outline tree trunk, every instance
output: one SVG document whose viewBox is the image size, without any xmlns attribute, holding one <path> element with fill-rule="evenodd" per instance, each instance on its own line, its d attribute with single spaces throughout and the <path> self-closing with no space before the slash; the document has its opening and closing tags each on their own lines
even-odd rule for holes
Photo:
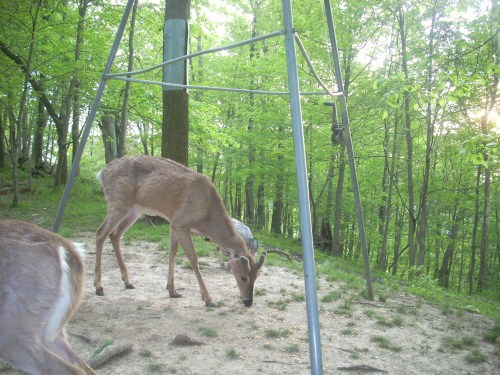
<svg viewBox="0 0 500 375">
<path fill-rule="evenodd" d="M 441 267 L 439 271 L 438 278 L 439 284 L 446 288 L 450 287 L 449 286 L 449 281 L 455 249 L 455 245 L 458 234 L 460 224 L 463 220 L 465 210 L 463 208 L 459 208 L 459 200 L 456 198 L 451 228 L 449 229 L 448 244 L 445 251 L 443 258 Z"/>
<path fill-rule="evenodd" d="M 415 205 L 414 193 L 413 170 L 413 143 L 411 129 L 410 98 L 410 93 L 404 91 L 404 106 L 407 152 L 407 174 L 408 196 L 408 203 L 407 207 L 408 211 L 408 237 L 409 264 L 410 268 L 416 264 L 415 231 L 416 226 Z M 398 8 L 398 13 L 399 29 L 401 41 L 401 48 L 402 68 L 406 81 L 409 77 L 407 59 L 407 51 L 406 28 L 404 20 L 404 14 L 401 5 Z"/>
<path fill-rule="evenodd" d="M 234 209 L 233 216 L 237 218 L 237 219 L 241 219 L 242 215 L 242 204 L 241 206 L 242 196 L 241 198 L 242 190 L 241 181 L 238 180 L 235 187 Z"/>
<path fill-rule="evenodd" d="M 338 177 L 335 198 L 334 228 L 333 233 L 332 250 L 331 252 L 333 256 L 339 256 L 339 257 L 343 255 L 343 245 L 341 242 L 342 208 L 342 201 L 343 187 L 345 175 L 345 147 L 341 145 L 341 150 L 339 158 L 339 164 Z"/>
<path fill-rule="evenodd" d="M 105 153 L 105 160 L 107 164 L 116 159 L 117 157 L 116 127 L 116 121 L 115 116 L 109 114 L 102 116 L 101 121 L 98 123 L 101 130 Z"/>
<path fill-rule="evenodd" d="M 486 282 L 487 264 L 487 255 L 488 241 L 490 222 L 491 198 L 491 171 L 492 167 L 489 161 L 488 151 L 484 151 L 484 161 L 486 166 L 484 174 L 484 185 L 483 221 L 482 226 L 480 248 L 480 261 L 477 288 L 478 292 L 482 292 L 487 286 Z M 497 106 L 496 103 L 498 86 L 499 86 L 500 75 L 497 70 L 493 76 L 488 99 L 488 104 L 481 120 L 481 130 L 483 134 L 488 134 L 489 129 L 488 116 Z M 491 19 L 492 24 L 491 33 L 498 33 L 499 11 L 498 0 L 492 0 Z M 491 39 L 492 49 L 491 47 L 492 59 L 497 64 L 500 60 L 500 54 L 499 41 L 497 36 L 493 35 Z"/>
<path fill-rule="evenodd" d="M 117 157 L 123 157 L 126 153 L 126 139 L 128 124 L 128 114 L 131 82 L 127 81 L 125 85 L 123 97 L 122 112 L 120 118 L 120 122 L 117 128 L 118 133 L 117 138 Z M 138 0 L 134 0 L 131 14 L 129 36 L 129 41 L 128 72 L 133 71 L 134 67 L 134 43 L 135 25 L 137 12 Z"/>
<path fill-rule="evenodd" d="M 4 105 L 0 103 L 0 170 L 5 168 L 6 163 L 5 162 L 5 153 L 6 149 L 4 139 L 5 141 L 5 119 L 4 115 L 5 111 Z"/>
<path fill-rule="evenodd" d="M 90 0 L 81 0 L 79 3 L 79 15 L 75 48 L 75 61 L 77 68 L 74 69 L 73 76 L 73 86 L 72 109 L 72 146 L 73 144 L 72 153 L 72 158 L 73 162 L 78 148 L 80 133 L 80 117 L 81 113 L 80 108 L 80 94 L 81 80 L 79 76 L 79 70 L 78 65 L 81 55 L 81 47 L 83 43 L 83 35 L 86 13 Z"/>
<path fill-rule="evenodd" d="M 167 157 L 177 161 L 188 166 L 189 127 L 189 96 L 186 88 L 168 87 L 164 87 L 163 92 L 162 149 L 161 153 L 163 157 Z M 190 10 L 190 0 L 166 0 L 165 25 L 164 56 L 174 58 L 187 54 L 188 37 L 188 22 Z M 164 81 L 169 81 L 173 83 L 187 84 L 187 59 L 177 63 L 168 65 L 164 67 Z M 184 40 L 177 40 L 169 39 L 167 35 L 172 37 L 180 34 L 183 35 Z M 183 51 L 173 49 L 180 45 Z"/>
<path fill-rule="evenodd" d="M 381 250 L 377 265 L 379 269 L 385 271 L 387 267 L 387 262 L 388 258 L 387 253 L 387 246 L 389 235 L 389 230 L 392 213 L 392 201 L 393 187 L 395 183 L 396 169 L 396 162 L 398 150 L 398 129 L 399 119 L 396 114 L 394 122 L 394 127 L 391 164 L 389 168 L 389 157 L 387 147 L 384 147 L 385 163 L 389 173 L 386 189 L 384 189 L 385 194 L 387 194 L 386 205 L 385 211 L 383 217 L 384 219 L 382 235 Z M 388 132 L 386 132 L 386 133 L 388 137 Z"/>
<path fill-rule="evenodd" d="M 428 188 L 430 175 L 431 157 L 434 141 L 434 124 L 432 108 L 432 102 L 429 100 L 427 104 L 426 115 L 426 145 L 425 158 L 424 173 L 420 198 L 420 205 L 421 209 L 417 233 L 418 252 L 417 263 L 417 267 L 424 264 L 426 249 L 426 239 L 428 220 Z M 426 87 L 429 98 L 434 84 L 434 70 L 433 65 L 435 28 L 436 20 L 436 8 L 434 4 L 431 23 L 430 27 L 428 50 L 429 61 L 427 66 Z"/>
<path fill-rule="evenodd" d="M 260 182 L 258 187 L 257 194 L 257 206 L 256 227 L 259 229 L 264 229 L 266 226 L 266 218 L 265 191 L 265 186 L 264 182 Z"/>
<path fill-rule="evenodd" d="M 47 125 L 47 117 L 45 112 L 45 108 L 39 97 L 37 100 L 37 118 L 34 132 L 33 149 L 33 157 L 32 157 L 35 168 L 42 170 L 44 169 L 43 150 L 43 145 L 44 135 L 45 129 Z"/>
<path fill-rule="evenodd" d="M 279 154 L 278 159 L 278 172 L 276 186 L 276 193 L 275 198 L 273 204 L 273 210 L 271 224 L 271 228 L 272 232 L 279 235 L 282 233 L 283 219 L 283 206 L 284 184 L 284 180 L 283 169 L 281 168 L 283 156 Z"/>
<path fill-rule="evenodd" d="M 395 215 L 395 230 L 394 239 L 393 254 L 392 275 L 397 275 L 398 269 L 399 258 L 401 254 L 401 243 L 403 227 L 403 212 L 404 208 L 402 206 L 401 208 L 396 205 L 395 210 L 396 214 Z M 396 174 L 395 184 L 397 179 L 397 175 Z"/>
<path fill-rule="evenodd" d="M 468 290 L 469 294 L 472 294 L 474 290 L 474 278 L 475 268 L 477 253 L 477 231 L 479 226 L 480 218 L 480 189 L 482 173 L 482 168 L 480 164 L 477 169 L 476 185 L 475 190 L 475 205 L 473 227 L 472 231 L 471 248 L 471 254 L 469 267 L 468 278 Z"/>
</svg>

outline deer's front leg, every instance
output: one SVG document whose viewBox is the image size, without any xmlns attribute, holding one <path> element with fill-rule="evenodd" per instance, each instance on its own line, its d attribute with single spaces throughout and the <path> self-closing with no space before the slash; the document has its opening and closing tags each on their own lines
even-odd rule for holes
<svg viewBox="0 0 500 375">
<path fill-rule="evenodd" d="M 96 248 L 96 261 L 95 265 L 94 284 L 96 291 L 96 295 L 104 296 L 102 281 L 101 275 L 102 271 L 102 254 L 104 242 L 107 236 L 106 232 L 103 234 L 100 227 L 97 233 Z"/>
<path fill-rule="evenodd" d="M 167 284 L 167 289 L 171 298 L 178 298 L 182 296 L 182 295 L 176 292 L 174 281 L 175 263 L 175 259 L 177 254 L 179 242 L 171 226 L 170 231 L 169 259 L 168 275 Z"/>
<path fill-rule="evenodd" d="M 117 260 L 125 287 L 127 289 L 135 289 L 135 287 L 130 283 L 129 279 L 128 270 L 121 251 L 121 234 L 113 231 L 110 235 L 110 238 Z"/>
<path fill-rule="evenodd" d="M 202 278 L 201 273 L 199 269 L 198 258 L 193 245 L 189 230 L 177 230 L 176 235 L 188 258 L 194 271 L 198 281 L 200 288 L 201 297 L 205 303 L 205 307 L 216 307 L 211 298 L 206 287 Z"/>
</svg>

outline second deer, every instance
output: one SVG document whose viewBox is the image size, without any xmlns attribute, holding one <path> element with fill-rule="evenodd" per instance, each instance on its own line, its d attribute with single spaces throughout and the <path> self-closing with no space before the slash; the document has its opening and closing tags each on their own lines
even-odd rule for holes
<svg viewBox="0 0 500 375">
<path fill-rule="evenodd" d="M 175 259 L 180 243 L 189 259 L 199 284 L 201 296 L 206 306 L 215 306 L 205 285 L 199 269 L 198 258 L 191 239 L 191 233 L 204 236 L 220 246 L 229 258 L 242 301 L 247 307 L 253 304 L 253 290 L 255 281 L 267 255 L 264 251 L 257 262 L 254 254 L 247 249 L 244 241 L 236 230 L 215 187 L 207 177 L 169 159 L 143 156 L 126 156 L 111 162 L 98 174 L 108 205 L 107 216 L 97 231 L 96 240 L 96 257 L 95 286 L 97 295 L 104 295 L 101 277 L 101 261 L 104 242 L 109 237 L 116 255 L 124 283 L 126 288 L 135 288 L 130 282 L 127 267 L 121 252 L 121 237 L 138 218 L 142 214 L 161 216 L 170 222 L 170 248 L 167 287 L 170 297 L 174 298 L 182 296 L 176 290 L 174 281 Z"/>
<path fill-rule="evenodd" d="M 0 220 L 0 357 L 22 370 L 33 375 L 93 375 L 97 374 L 71 349 L 67 341 L 64 327 L 66 323 L 75 313 L 81 301 L 84 288 L 84 266 L 81 248 L 68 240 L 54 233 L 31 224 L 18 221 Z"/>
</svg>

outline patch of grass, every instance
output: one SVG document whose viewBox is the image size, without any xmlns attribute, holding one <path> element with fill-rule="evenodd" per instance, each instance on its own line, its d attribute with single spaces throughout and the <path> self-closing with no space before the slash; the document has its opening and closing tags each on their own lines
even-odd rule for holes
<svg viewBox="0 0 500 375">
<path fill-rule="evenodd" d="M 472 336 L 454 337 L 456 336 L 445 336 L 442 340 L 443 345 L 445 349 L 457 350 L 461 350 L 472 347 L 476 344 L 476 339 Z"/>
<path fill-rule="evenodd" d="M 274 349 L 272 345 L 270 344 L 264 344 L 263 347 L 264 349 L 269 350 L 270 350 Z"/>
<path fill-rule="evenodd" d="M 299 346 L 299 344 L 295 343 L 289 345 L 285 348 L 285 352 L 290 353 L 298 353 L 300 349 Z"/>
<path fill-rule="evenodd" d="M 290 300 L 288 299 L 280 299 L 282 300 L 274 301 L 268 301 L 267 304 L 269 307 L 274 308 L 280 311 L 284 311 L 290 302 Z"/>
<path fill-rule="evenodd" d="M 487 357 L 481 353 L 478 349 L 475 349 L 465 356 L 465 358 L 466 362 L 470 364 L 478 364 L 482 363 L 487 362 Z"/>
<path fill-rule="evenodd" d="M 453 310 L 451 309 L 450 305 L 446 304 L 441 307 L 441 311 L 444 316 L 449 316 L 453 314 Z"/>
<path fill-rule="evenodd" d="M 383 294 L 379 294 L 378 296 L 378 300 L 383 303 L 386 303 L 387 301 L 388 296 L 387 298 L 387 296 Z"/>
<path fill-rule="evenodd" d="M 207 337 L 217 337 L 218 335 L 217 331 L 215 329 L 207 327 L 204 327 L 200 329 L 200 330 L 203 335 Z"/>
<path fill-rule="evenodd" d="M 267 294 L 267 290 L 264 288 L 255 288 L 254 293 L 257 296 L 263 296 Z"/>
<path fill-rule="evenodd" d="M 250 329 L 254 330 L 258 330 L 259 328 L 259 327 L 256 321 L 254 320 L 253 320 L 249 322 L 249 325 Z"/>
<path fill-rule="evenodd" d="M 330 292 L 321 298 L 321 301 L 327 303 L 328 303 L 339 300 L 342 296 L 342 293 L 339 291 L 334 291 Z"/>
<path fill-rule="evenodd" d="M 163 365 L 164 364 L 158 363 L 150 363 L 148 366 L 148 371 L 152 373 L 156 373 L 162 371 Z"/>
<path fill-rule="evenodd" d="M 150 358 L 152 357 L 152 353 L 148 350 L 141 350 L 139 353 L 140 356 L 144 358 Z"/>
<path fill-rule="evenodd" d="M 234 349 L 235 348 L 231 348 L 226 350 L 226 356 L 230 358 L 231 359 L 235 359 L 241 357 L 241 354 Z"/>
<path fill-rule="evenodd" d="M 389 319 L 385 318 L 385 317 L 380 316 L 378 317 L 377 318 L 377 323 L 380 325 L 387 327 L 395 327 L 393 326 L 401 327 L 403 324 L 403 318 L 399 316 L 393 317 L 395 318 Z"/>
<path fill-rule="evenodd" d="M 334 312 L 339 315 L 350 317 L 352 317 L 353 313 L 353 311 L 351 303 L 346 301 L 345 303 L 337 307 Z"/>
<path fill-rule="evenodd" d="M 293 301 L 296 302 L 304 302 L 305 300 L 305 294 L 303 293 L 292 292 L 291 296 Z"/>
<path fill-rule="evenodd" d="M 341 335 L 346 336 L 353 336 L 357 335 L 357 332 L 351 327 L 346 327 L 340 331 Z"/>
<path fill-rule="evenodd" d="M 269 338 L 280 338 L 289 336 L 292 332 L 290 329 L 267 329 L 265 332 L 265 336 Z"/>
<path fill-rule="evenodd" d="M 368 317 L 369 317 L 373 318 L 377 316 L 377 313 L 372 309 L 367 309 L 369 310 L 364 310 L 363 313 L 365 315 Z"/>
<path fill-rule="evenodd" d="M 366 348 L 359 348 L 355 347 L 353 351 L 350 352 L 350 358 L 353 359 L 357 359 L 361 358 L 361 354 L 365 354 L 368 353 L 368 349 Z"/>
<path fill-rule="evenodd" d="M 396 352 L 401 352 L 402 348 L 398 346 L 393 344 L 390 340 L 385 337 L 379 335 L 375 335 L 370 338 L 370 341 L 375 343 L 381 348 L 390 350 Z"/>
<path fill-rule="evenodd" d="M 498 340 L 500 336 L 500 324 L 497 324 L 487 333 L 484 335 L 484 339 L 487 341 L 492 343 L 496 343 Z"/>
</svg>

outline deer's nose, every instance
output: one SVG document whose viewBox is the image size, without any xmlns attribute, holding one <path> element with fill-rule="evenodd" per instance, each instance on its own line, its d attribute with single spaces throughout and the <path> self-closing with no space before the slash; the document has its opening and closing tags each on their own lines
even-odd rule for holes
<svg viewBox="0 0 500 375">
<path fill-rule="evenodd" d="M 244 306 L 250 307 L 253 303 L 253 299 L 248 299 L 250 300 L 245 300 L 242 302 L 246 305 Z"/>
</svg>

